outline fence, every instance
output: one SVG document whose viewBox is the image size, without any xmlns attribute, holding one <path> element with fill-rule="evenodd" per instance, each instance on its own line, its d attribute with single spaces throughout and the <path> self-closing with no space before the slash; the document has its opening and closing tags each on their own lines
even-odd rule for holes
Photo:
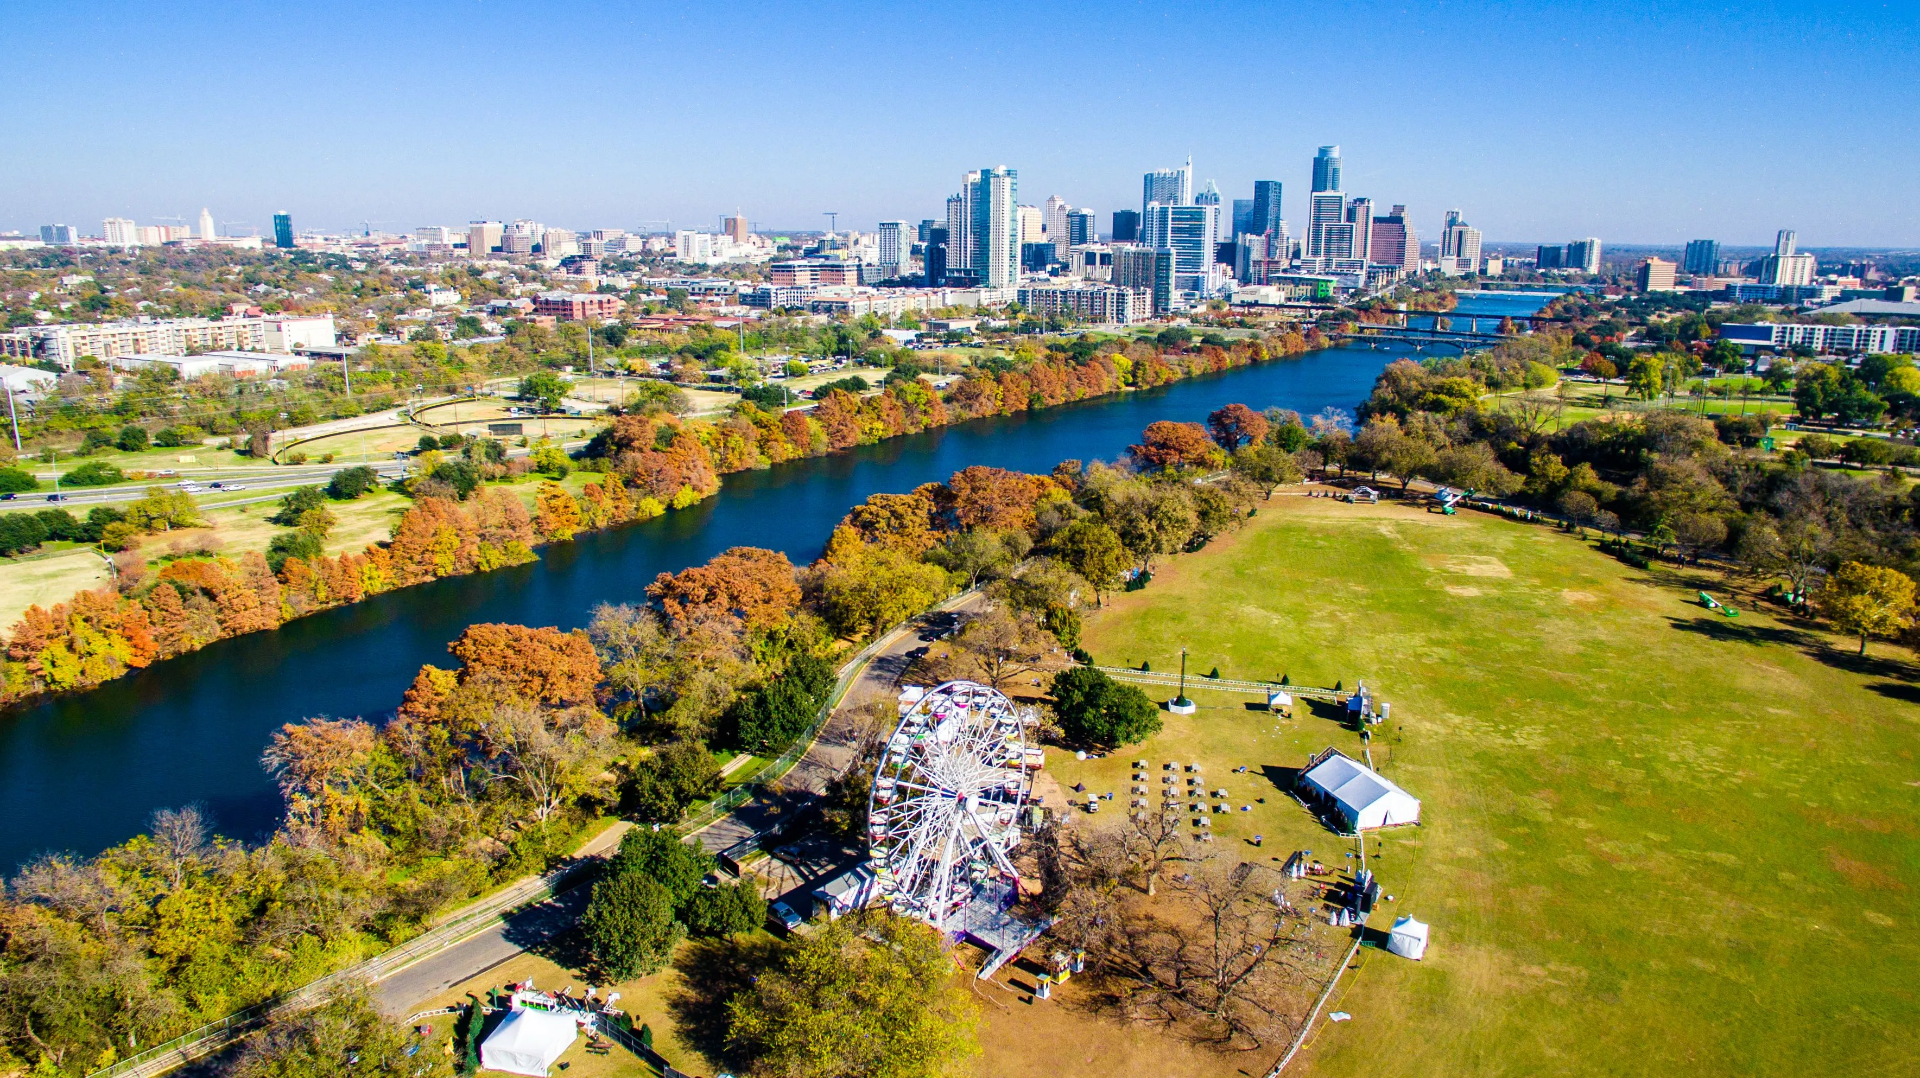
<svg viewBox="0 0 1920 1078">
<path fill-rule="evenodd" d="M 1311 697 L 1339 701 L 1351 694 L 1346 691 L 1319 687 L 1286 685 L 1274 682 L 1245 680 L 1187 675 L 1185 680 L 1190 687 L 1231 690 L 1263 695 L 1277 691 L 1296 696 Z M 1145 671 L 1129 667 L 1096 666 L 1092 667 L 1118 681 L 1169 687 L 1177 687 L 1182 680 L 1180 674 Z"/>
</svg>

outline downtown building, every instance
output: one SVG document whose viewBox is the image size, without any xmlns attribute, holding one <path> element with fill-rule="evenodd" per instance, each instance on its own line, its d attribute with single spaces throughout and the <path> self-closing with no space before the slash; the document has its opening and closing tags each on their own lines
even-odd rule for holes
<svg viewBox="0 0 1920 1078">
<path fill-rule="evenodd" d="M 1819 354 L 1908 354 L 1920 351 L 1920 326 L 1795 324 L 1775 323 L 1745 324 L 1725 323 L 1718 329 L 1721 339 L 1733 342 L 1749 353 L 1762 347 L 1783 351 L 1796 347 L 1809 347 Z"/>
<path fill-rule="evenodd" d="M 1020 287 L 1017 300 L 1028 314 L 1043 318 L 1065 315 L 1080 321 L 1104 324 L 1128 324 L 1149 320 L 1153 314 L 1153 293 L 1145 289 L 1121 287 L 1113 284 L 1087 280 L 1078 280 L 1054 284 L 1037 284 Z"/>
<path fill-rule="evenodd" d="M 977 284 L 993 289 L 1016 287 L 1020 277 L 1020 251 L 1021 237 L 1017 198 L 1017 171 L 1003 166 L 965 173 L 961 191 L 948 199 L 948 210 L 945 276 L 950 280 L 965 276 Z"/>
</svg>

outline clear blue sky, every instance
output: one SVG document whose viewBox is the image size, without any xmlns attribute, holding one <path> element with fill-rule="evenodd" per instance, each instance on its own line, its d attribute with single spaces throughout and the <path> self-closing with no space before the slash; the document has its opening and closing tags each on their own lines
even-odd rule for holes
<svg viewBox="0 0 1920 1078">
<path fill-rule="evenodd" d="M 1018 168 L 1023 203 L 1057 194 L 1101 213 L 1138 205 L 1141 171 L 1194 157 L 1197 182 L 1214 177 L 1227 198 L 1249 197 L 1253 179 L 1282 179 L 1290 223 L 1303 220 L 1310 158 L 1321 142 L 1343 145 L 1348 191 L 1408 206 L 1427 239 L 1453 206 L 1497 242 L 1600 236 L 1610 243 L 1769 243 L 1776 227 L 1796 227 L 1803 245 L 1920 246 L 1920 142 L 1911 116 L 1920 95 L 1920 3 L 1453 3 L 1433 5 L 1172 3 L 709 3 L 693 6 L 568 2 L 124 4 L 14 0 L 0 28 L 14 63 L 0 133 L 12 160 L 0 180 L 0 228 L 68 221 L 94 234 L 103 216 L 194 218 L 200 209 L 267 231 L 272 211 L 291 210 L 299 227 L 345 228 L 366 219 L 387 230 L 525 216 L 563 227 L 633 227 L 644 219 L 702 226 L 737 208 L 766 228 L 817 228 L 834 209 L 842 227 L 940 215 L 963 170 L 1002 163 Z"/>
</svg>

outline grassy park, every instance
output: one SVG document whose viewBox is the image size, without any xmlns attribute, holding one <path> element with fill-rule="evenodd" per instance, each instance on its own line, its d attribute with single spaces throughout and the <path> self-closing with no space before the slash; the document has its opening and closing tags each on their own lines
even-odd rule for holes
<svg viewBox="0 0 1920 1078">
<path fill-rule="evenodd" d="M 1920 699 L 1910 655 L 1883 644 L 1856 660 L 1850 645 L 1736 599 L 1737 620 L 1706 611 L 1693 596 L 1701 587 L 1724 597 L 1725 581 L 1684 571 L 1635 571 L 1563 533 L 1470 513 L 1448 518 L 1393 504 L 1363 507 L 1286 497 L 1204 553 L 1167 562 L 1149 589 L 1117 598 L 1089 621 L 1085 644 L 1101 663 L 1176 671 L 1183 644 L 1195 672 L 1323 685 L 1363 678 L 1393 705 L 1393 722 L 1373 742 L 1380 770 L 1423 800 L 1423 825 L 1370 838 L 1369 861 L 1395 899 L 1378 916 L 1411 913 L 1433 925 L 1434 945 L 1419 965 L 1368 950 L 1330 1003 L 1354 1020 L 1318 1029 L 1305 1055 L 1314 1074 L 1798 1074 L 1828 1070 L 1841 1057 L 1855 1074 L 1903 1074 L 1920 1052 L 1912 974 L 1920 954 L 1907 929 L 1920 922 L 1920 769 L 1914 754 Z M 1094 762 L 1050 754 L 1050 776 L 1125 796 L 1129 759 L 1198 760 L 1235 798 L 1235 813 L 1215 825 L 1220 855 L 1259 860 L 1303 845 L 1339 861 L 1351 845 L 1317 826 L 1273 782 L 1328 743 L 1357 754 L 1358 736 L 1304 709 L 1285 722 L 1246 709 L 1248 697 L 1189 690 L 1202 709 L 1146 743 Z"/>
</svg>

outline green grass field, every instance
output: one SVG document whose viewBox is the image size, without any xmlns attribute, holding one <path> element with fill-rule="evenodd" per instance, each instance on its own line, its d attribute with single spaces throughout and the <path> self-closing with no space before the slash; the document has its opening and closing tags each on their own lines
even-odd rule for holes
<svg viewBox="0 0 1920 1078">
<path fill-rule="evenodd" d="M 1636 572 L 1562 533 L 1474 514 L 1448 518 L 1408 508 L 1278 498 L 1243 531 L 1196 555 L 1169 560 L 1148 590 L 1124 596 L 1090 619 L 1085 644 L 1101 662 L 1177 670 L 1180 646 L 1191 648 L 1190 670 L 1326 685 L 1363 678 L 1393 704 L 1394 724 L 1373 745 L 1383 771 L 1423 800 L 1423 826 L 1386 832 L 1368 846 L 1386 891 L 1396 894 L 1378 925 L 1405 911 L 1433 924 L 1434 945 L 1418 965 L 1370 950 L 1331 1004 L 1354 1018 L 1316 1031 L 1302 1073 L 1345 1075 L 1910 1074 L 1920 1056 L 1920 823 L 1920 689 L 1910 655 L 1883 644 L 1856 660 L 1850 644 L 1750 608 L 1731 621 L 1700 607 L 1693 592 L 1722 582 L 1668 571 Z M 1237 811 L 1216 826 L 1220 854 L 1256 859 L 1306 844 L 1338 865 L 1349 845 L 1313 824 L 1261 771 L 1301 765 L 1305 753 L 1333 743 L 1357 753 L 1358 736 L 1319 716 L 1275 722 L 1228 696 L 1193 692 L 1202 712 L 1105 761 L 1050 757 L 1049 776 L 1124 792 L 1128 759 L 1201 759 L 1232 793 Z"/>
</svg>

